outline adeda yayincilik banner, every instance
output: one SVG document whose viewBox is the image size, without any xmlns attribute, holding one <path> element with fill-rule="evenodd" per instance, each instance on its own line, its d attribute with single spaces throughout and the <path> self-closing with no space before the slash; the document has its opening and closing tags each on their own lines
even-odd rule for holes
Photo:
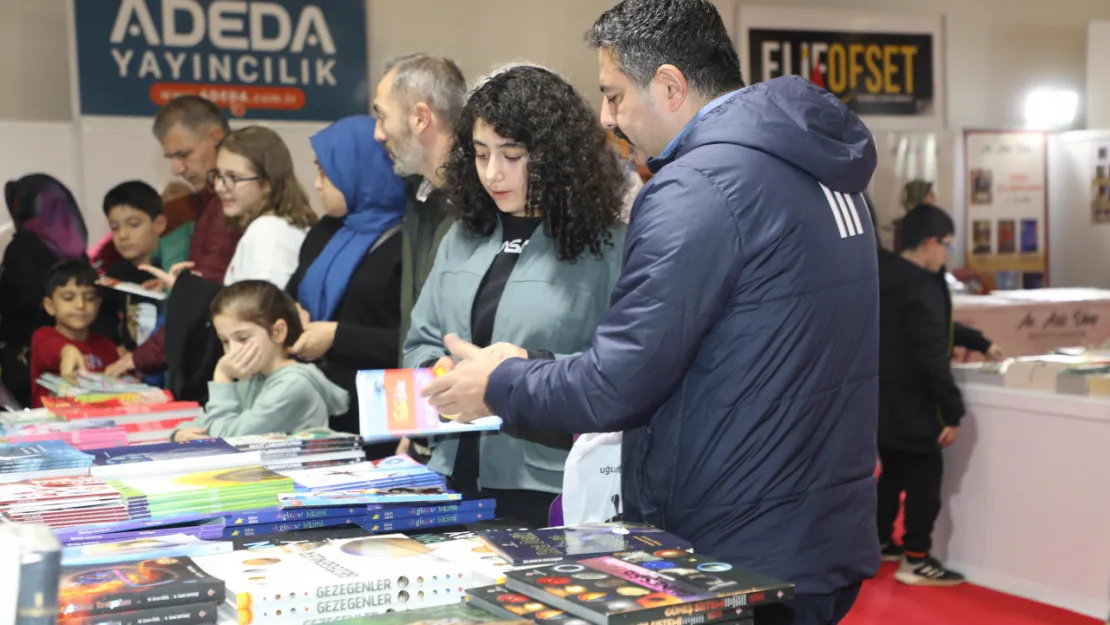
<svg viewBox="0 0 1110 625">
<path fill-rule="evenodd" d="M 366 17 L 364 0 L 275 0 L 250 2 L 222 0 L 73 0 L 81 115 L 108 116 L 150 116 L 176 95 L 195 94 L 208 98 L 237 117 L 278 120 L 329 121 L 369 111 Z"/>
</svg>

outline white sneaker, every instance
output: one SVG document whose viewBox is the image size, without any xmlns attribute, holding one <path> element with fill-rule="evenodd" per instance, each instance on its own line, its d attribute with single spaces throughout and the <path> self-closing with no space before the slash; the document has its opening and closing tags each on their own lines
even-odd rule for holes
<svg viewBox="0 0 1110 625">
<path fill-rule="evenodd" d="M 895 579 L 905 584 L 912 585 L 937 586 L 955 586 L 966 582 L 965 576 L 945 568 L 936 558 L 928 557 L 923 560 L 912 563 L 907 559 L 902 560 L 898 570 L 894 575 Z"/>
</svg>

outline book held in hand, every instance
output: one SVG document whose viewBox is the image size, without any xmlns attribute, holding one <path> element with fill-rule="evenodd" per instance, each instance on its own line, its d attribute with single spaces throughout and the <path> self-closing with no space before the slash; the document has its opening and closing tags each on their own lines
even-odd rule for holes
<svg viewBox="0 0 1110 625">
<path fill-rule="evenodd" d="M 499 430 L 502 423 L 501 417 L 492 416 L 480 418 L 469 424 L 457 423 L 451 416 L 439 414 L 421 394 L 424 387 L 438 377 L 433 369 L 405 369 L 360 371 L 356 376 L 359 404 L 360 434 L 365 442 L 380 442 L 414 436 L 431 437 L 465 432 Z"/>
<path fill-rule="evenodd" d="M 144 288 L 140 285 L 135 283 L 123 281 L 105 276 L 100 278 L 97 282 L 98 285 L 104 287 L 156 301 L 163 301 L 168 297 L 164 291 L 158 291 Z"/>
</svg>

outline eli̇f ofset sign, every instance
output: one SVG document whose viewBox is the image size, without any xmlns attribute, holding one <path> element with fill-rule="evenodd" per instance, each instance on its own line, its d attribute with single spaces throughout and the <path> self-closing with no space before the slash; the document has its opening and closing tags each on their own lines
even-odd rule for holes
<svg viewBox="0 0 1110 625">
<path fill-rule="evenodd" d="M 180 94 L 198 94 L 216 103 L 237 117 L 297 121 L 332 121 L 353 114 L 367 114 L 369 103 L 365 0 L 266 0 L 248 1 L 210 0 L 71 0 L 75 32 L 80 114 L 88 116 L 153 116 L 162 105 Z"/>
<path fill-rule="evenodd" d="M 857 114 L 869 118 L 869 126 L 875 117 L 896 120 L 901 127 L 910 120 L 941 125 L 943 103 L 939 56 L 941 24 L 939 19 L 794 8 L 748 7 L 741 7 L 741 56 L 745 62 L 745 77 L 753 84 L 784 75 L 799 75 L 829 90 Z"/>
</svg>

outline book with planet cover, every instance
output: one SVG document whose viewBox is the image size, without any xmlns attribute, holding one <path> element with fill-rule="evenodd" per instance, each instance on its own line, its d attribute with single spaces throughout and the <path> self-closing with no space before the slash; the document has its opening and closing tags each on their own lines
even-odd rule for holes
<svg viewBox="0 0 1110 625">
<path fill-rule="evenodd" d="M 79 616 L 89 616 L 173 606 L 209 603 L 219 604 L 224 600 L 225 590 L 224 582 L 205 573 L 190 558 L 171 558 L 146 559 L 135 562 L 62 567 L 59 601 L 62 619 Z"/>
<path fill-rule="evenodd" d="M 631 625 L 664 619 L 681 617 L 684 625 L 737 618 L 736 610 L 750 606 L 788 601 L 793 597 L 794 585 L 762 574 L 744 570 L 721 560 L 676 549 L 665 549 L 652 552 L 640 551 L 590 557 L 527 569 L 506 572 L 505 587 L 598 625 Z"/>
</svg>

